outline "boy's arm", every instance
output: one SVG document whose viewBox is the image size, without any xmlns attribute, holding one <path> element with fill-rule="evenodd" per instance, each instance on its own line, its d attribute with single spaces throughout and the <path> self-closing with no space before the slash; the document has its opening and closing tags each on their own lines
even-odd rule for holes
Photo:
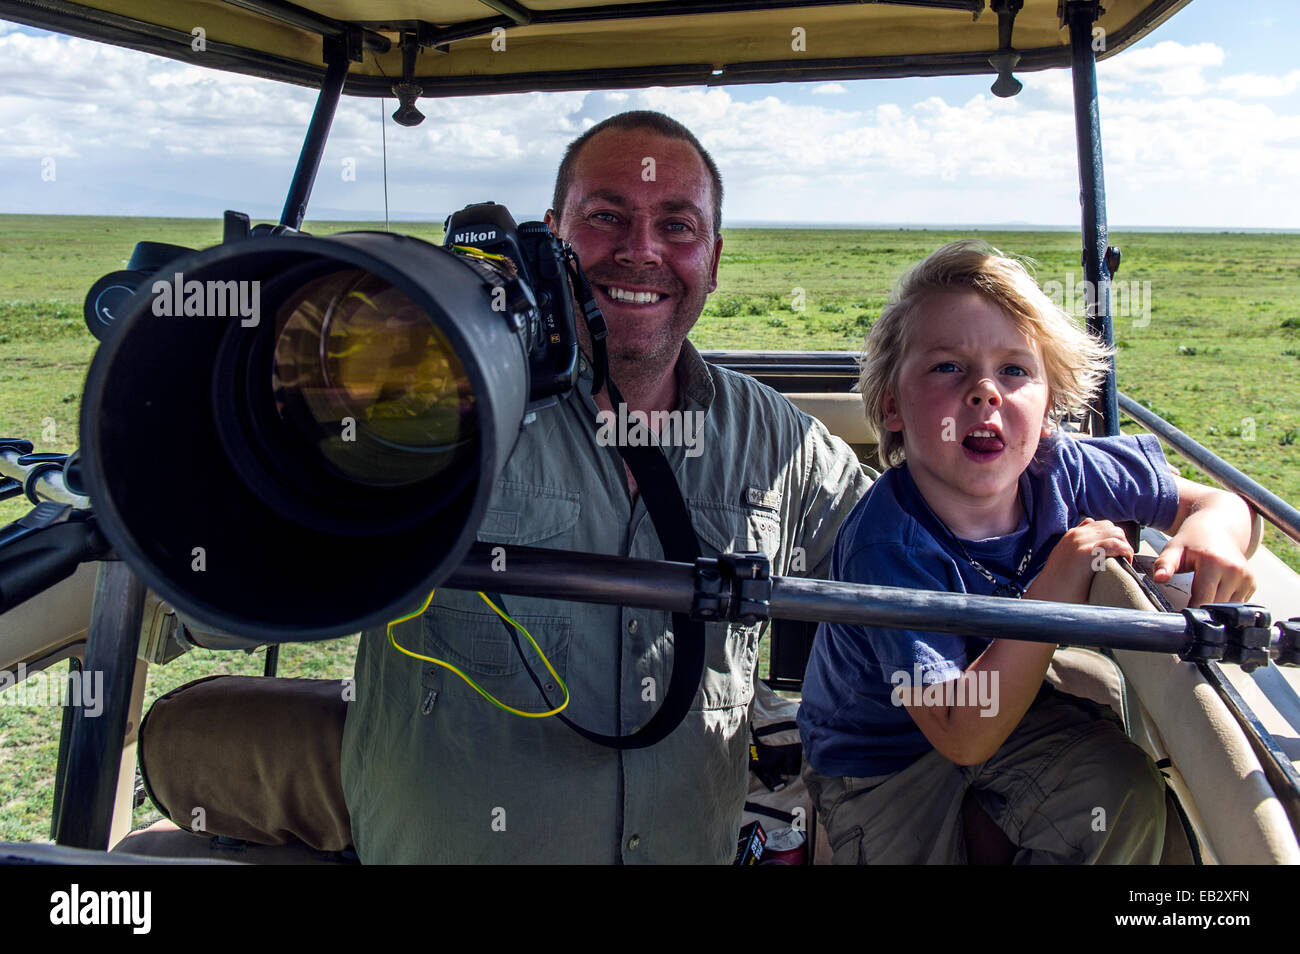
<svg viewBox="0 0 1300 954">
<path fill-rule="evenodd" d="M 968 681 L 962 694 L 942 698 L 964 698 L 968 705 L 907 705 L 908 712 L 929 741 L 943 756 L 960 765 L 974 765 L 991 757 L 1015 729 L 1038 694 L 1056 645 L 998 638 L 957 678 Z M 1058 541 L 1042 571 L 1025 594 L 1025 598 L 1056 602 L 1086 603 L 1097 560 L 1106 556 L 1131 559 L 1133 554 L 1121 528 L 1110 522 L 1085 519 Z M 991 696 L 991 706 L 978 704 Z"/>
<path fill-rule="evenodd" d="M 1244 601 L 1255 591 L 1255 581 L 1245 556 L 1251 537 L 1253 520 L 1248 504 L 1235 494 L 1175 477 L 1179 498 L 1178 508 L 1174 523 L 1168 530 L 1173 535 L 1157 558 L 1152 576 L 1158 582 L 1165 582 L 1176 572 L 1195 571 L 1189 605 L 1196 606 L 1211 602 Z"/>
</svg>

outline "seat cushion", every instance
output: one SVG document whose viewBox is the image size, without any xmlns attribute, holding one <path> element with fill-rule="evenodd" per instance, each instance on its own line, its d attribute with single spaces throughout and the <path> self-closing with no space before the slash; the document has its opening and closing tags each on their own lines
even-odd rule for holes
<svg viewBox="0 0 1300 954">
<path fill-rule="evenodd" d="M 352 845 L 350 825 L 342 788 L 340 768 L 347 684 L 339 680 L 314 680 L 222 675 L 196 680 L 157 699 L 140 727 L 139 762 L 147 790 L 161 812 L 185 830 L 277 846 L 297 841 L 320 851 L 340 851 Z"/>
</svg>

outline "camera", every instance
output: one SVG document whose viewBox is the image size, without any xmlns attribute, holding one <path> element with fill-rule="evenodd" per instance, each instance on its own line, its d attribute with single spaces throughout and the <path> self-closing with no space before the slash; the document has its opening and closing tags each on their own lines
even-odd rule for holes
<svg viewBox="0 0 1300 954">
<path fill-rule="evenodd" d="M 517 224 L 504 206 L 490 202 L 469 205 L 446 219 L 444 245 L 483 263 L 488 269 L 503 256 L 513 267 L 513 274 L 504 268 L 502 291 L 494 294 L 493 308 L 525 315 L 523 332 L 529 357 L 530 411 L 554 403 L 555 397 L 570 390 L 576 381 L 578 348 L 573 303 L 566 268 L 566 243 L 554 237 L 544 222 L 534 221 Z M 535 309 L 511 309 L 512 293 L 535 301 Z M 473 257 L 476 250 L 498 258 Z M 525 289 L 516 288 L 522 278 Z"/>
<path fill-rule="evenodd" d="M 354 232 L 319 238 L 287 229 L 246 228 L 247 218 L 229 214 L 223 244 L 172 258 L 156 247 L 87 304 L 88 318 L 103 334 L 82 394 L 81 449 L 86 485 L 101 531 L 151 588 L 199 623 L 216 630 L 272 642 L 338 637 L 401 616 L 458 567 L 474 541 L 495 484 L 529 414 L 555 401 L 577 382 L 577 338 L 569 283 L 571 252 L 540 221 L 517 224 L 500 204 L 471 205 L 447 219 L 446 247 L 387 232 Z"/>
</svg>

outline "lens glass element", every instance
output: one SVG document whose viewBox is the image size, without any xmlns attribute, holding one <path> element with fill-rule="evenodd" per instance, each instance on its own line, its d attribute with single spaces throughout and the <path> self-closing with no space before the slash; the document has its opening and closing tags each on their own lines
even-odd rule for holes
<svg viewBox="0 0 1300 954">
<path fill-rule="evenodd" d="M 277 312 L 272 378 L 276 406 L 281 418 L 315 445 L 333 471 L 351 480 L 374 486 L 402 486 L 440 475 L 450 468 L 473 465 L 478 435 L 474 396 L 464 367 L 433 318 L 402 290 L 370 272 L 352 268 L 330 272 L 305 283 Z"/>
</svg>

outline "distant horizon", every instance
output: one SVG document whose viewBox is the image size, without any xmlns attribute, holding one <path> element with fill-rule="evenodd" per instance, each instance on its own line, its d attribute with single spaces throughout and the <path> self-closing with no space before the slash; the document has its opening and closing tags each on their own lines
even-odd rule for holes
<svg viewBox="0 0 1300 954">
<path fill-rule="evenodd" d="M 1015 222 L 996 223 L 890 222 L 851 222 L 779 220 L 741 220 L 723 223 L 723 229 L 883 231 L 971 231 L 1080 232 L 1080 225 Z M 1300 228 L 1273 227 L 1117 225 L 1112 224 L 1108 226 L 1108 232 L 1131 232 L 1205 234 L 1269 234 L 1300 235 Z M 0 216 L 56 218 L 90 218 L 191 221 L 195 222 L 220 221 L 220 216 L 78 214 L 19 212 L 0 211 Z M 321 223 L 340 222 L 383 223 L 383 217 L 328 210 L 328 214 L 308 215 L 308 221 Z M 446 216 L 428 217 L 417 214 L 390 215 L 389 222 L 396 223 L 440 226 Z M 253 215 L 253 223 L 277 221 L 278 217 L 273 215 L 259 216 Z M 543 216 L 539 214 L 516 217 L 517 221 L 539 220 Z"/>
</svg>

